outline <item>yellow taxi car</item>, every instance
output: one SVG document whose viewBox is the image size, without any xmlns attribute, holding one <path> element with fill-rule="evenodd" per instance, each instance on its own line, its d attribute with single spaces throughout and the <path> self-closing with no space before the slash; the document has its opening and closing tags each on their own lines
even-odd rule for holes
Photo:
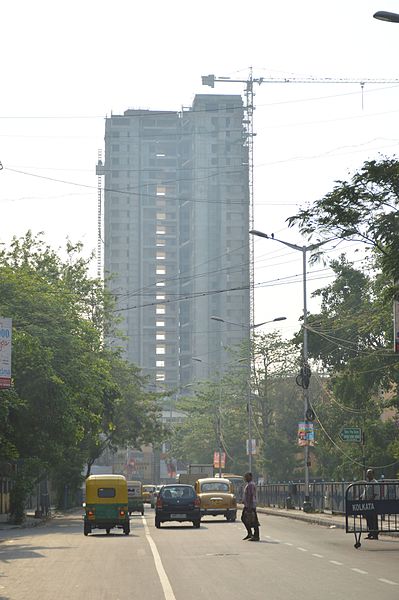
<svg viewBox="0 0 399 600">
<path fill-rule="evenodd" d="M 151 484 L 152 485 L 143 485 L 143 490 L 142 494 L 144 503 L 150 503 L 151 505 L 151 499 L 154 492 L 156 488 L 156 486 Z"/>
<path fill-rule="evenodd" d="M 220 478 L 204 478 L 196 480 L 195 487 L 196 492 L 200 500 L 200 504 L 201 516 L 224 516 L 228 521 L 233 522 L 236 520 L 237 510 L 237 503 L 232 484 L 228 479 Z"/>
</svg>

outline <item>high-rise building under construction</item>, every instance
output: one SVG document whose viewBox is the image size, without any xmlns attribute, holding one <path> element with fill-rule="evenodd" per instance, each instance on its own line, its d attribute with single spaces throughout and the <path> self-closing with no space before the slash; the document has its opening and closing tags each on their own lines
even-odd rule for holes
<svg viewBox="0 0 399 600">
<path fill-rule="evenodd" d="M 117 313 L 121 318 L 119 329 L 123 337 L 110 341 L 123 347 L 126 357 L 141 368 L 158 388 L 183 390 L 192 381 L 215 377 L 217 372 L 225 370 L 230 358 L 228 350 L 248 338 L 250 313 L 249 224 L 249 167 L 243 103 L 240 95 L 204 95 L 196 95 L 192 106 L 181 111 L 126 110 L 123 115 L 113 115 L 105 120 L 105 164 L 98 166 L 98 175 L 104 175 L 104 272 L 116 300 Z M 212 320 L 213 315 L 229 323 Z"/>
</svg>

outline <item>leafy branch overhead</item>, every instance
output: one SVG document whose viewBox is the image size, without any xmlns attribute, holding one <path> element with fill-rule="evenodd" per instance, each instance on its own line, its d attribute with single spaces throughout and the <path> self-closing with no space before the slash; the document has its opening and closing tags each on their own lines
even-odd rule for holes
<svg viewBox="0 0 399 600">
<path fill-rule="evenodd" d="M 288 219 L 289 226 L 297 225 L 302 233 L 310 238 L 315 235 L 323 239 L 350 240 L 362 243 L 374 249 L 380 260 L 382 271 L 393 281 L 399 280 L 399 161 L 389 158 L 385 158 L 379 161 L 374 160 L 365 162 L 362 168 L 348 181 L 337 181 L 332 191 Z"/>
</svg>

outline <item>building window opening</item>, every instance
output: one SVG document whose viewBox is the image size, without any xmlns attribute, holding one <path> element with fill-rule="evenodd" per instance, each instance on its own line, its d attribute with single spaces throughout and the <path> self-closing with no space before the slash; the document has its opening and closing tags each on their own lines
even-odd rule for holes
<svg viewBox="0 0 399 600">
<path fill-rule="evenodd" d="M 156 191 L 156 195 L 159 196 L 165 196 L 166 194 L 166 186 L 157 185 Z"/>
</svg>

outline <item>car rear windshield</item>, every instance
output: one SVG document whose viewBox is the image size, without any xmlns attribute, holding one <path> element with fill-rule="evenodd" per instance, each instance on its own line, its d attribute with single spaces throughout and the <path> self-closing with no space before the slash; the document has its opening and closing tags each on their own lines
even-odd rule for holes
<svg viewBox="0 0 399 600">
<path fill-rule="evenodd" d="M 161 492 L 162 497 L 167 499 L 168 498 L 193 498 L 195 495 L 194 489 L 192 487 L 184 486 L 168 486 L 167 488 L 163 488 Z"/>
<path fill-rule="evenodd" d="M 227 483 L 217 482 L 206 482 L 208 483 L 203 483 L 201 486 L 201 491 L 204 492 L 229 492 L 229 486 Z"/>
<path fill-rule="evenodd" d="M 98 488 L 98 497 L 101 498 L 114 498 L 116 493 L 115 490 L 115 488 Z"/>
</svg>

